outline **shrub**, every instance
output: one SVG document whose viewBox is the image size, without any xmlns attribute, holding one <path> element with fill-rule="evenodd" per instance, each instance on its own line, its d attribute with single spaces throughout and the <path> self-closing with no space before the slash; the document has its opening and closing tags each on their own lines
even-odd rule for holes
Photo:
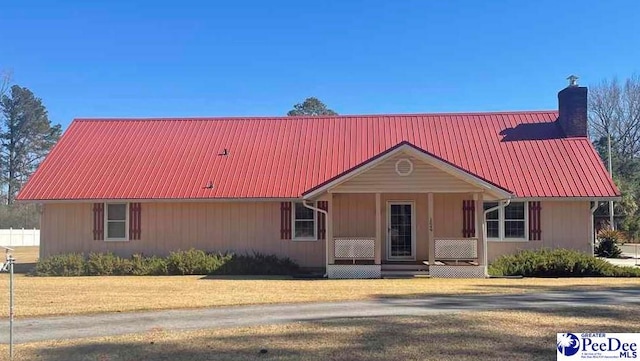
<svg viewBox="0 0 640 361">
<path fill-rule="evenodd" d="M 112 253 L 108 252 L 109 253 L 90 253 L 88 257 L 85 262 L 85 275 L 113 275 L 116 268 L 121 261 L 121 259 Z"/>
<path fill-rule="evenodd" d="M 39 260 L 32 272 L 33 275 L 42 276 L 81 276 L 85 274 L 84 256 L 82 254 L 74 253 L 64 254 L 51 256 L 44 259 Z"/>
<path fill-rule="evenodd" d="M 201 250 L 192 249 L 185 251 L 181 251 L 171 252 L 167 259 L 168 263 L 167 265 L 169 274 L 178 275 L 205 275 L 210 273 L 219 267 L 220 259 L 214 255 L 209 255 Z"/>
<path fill-rule="evenodd" d="M 280 258 L 274 255 L 267 255 L 259 253 L 248 254 L 218 253 L 206 253 L 200 250 L 190 249 L 190 250 L 173 252 L 166 258 L 154 256 L 146 257 L 141 254 L 135 254 L 128 258 L 122 258 L 111 253 L 90 253 L 86 258 L 81 254 L 71 254 L 52 256 L 39 261 L 32 274 L 38 276 L 70 276 L 93 275 L 205 275 L 209 274 L 222 275 L 281 275 L 292 274 L 298 270 L 298 265 L 289 258 Z"/>
<path fill-rule="evenodd" d="M 619 248 L 619 244 L 624 243 L 625 238 L 623 233 L 619 231 L 609 229 L 605 229 L 598 232 L 597 237 L 597 245 L 595 249 L 595 252 L 599 257 L 616 258 L 620 257 L 622 253 L 621 249 Z"/>
<path fill-rule="evenodd" d="M 225 275 L 288 275 L 293 274 L 299 270 L 299 266 L 289 258 L 280 258 L 274 255 L 268 255 L 257 252 L 251 254 L 231 254 L 226 261 L 221 267 L 210 274 Z"/>
<path fill-rule="evenodd" d="M 145 257 L 141 254 L 133 254 L 130 260 L 131 268 L 131 272 L 127 274 L 136 275 L 165 275 L 169 274 L 168 269 L 168 262 L 166 258 L 162 258 L 155 256 Z"/>
<path fill-rule="evenodd" d="M 538 250 L 525 250 L 513 255 L 506 255 L 499 258 L 492 263 L 489 268 L 489 274 L 496 276 L 552 277 L 597 277 L 601 276 L 614 277 L 640 277 L 640 269 L 615 266 L 604 260 L 580 252 L 564 249 L 540 249 Z"/>
</svg>

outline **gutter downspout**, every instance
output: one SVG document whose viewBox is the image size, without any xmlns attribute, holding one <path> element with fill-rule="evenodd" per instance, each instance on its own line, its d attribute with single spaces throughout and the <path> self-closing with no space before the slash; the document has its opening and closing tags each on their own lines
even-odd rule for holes
<svg viewBox="0 0 640 361">
<path fill-rule="evenodd" d="M 591 253 L 592 257 L 595 253 L 595 242 L 596 240 L 594 222 L 594 214 L 595 210 L 599 207 L 599 200 L 598 202 L 597 200 L 593 202 L 593 206 L 589 209 L 591 210 L 590 217 L 590 232 Z"/>
<path fill-rule="evenodd" d="M 309 209 L 322 213 L 325 215 L 325 223 L 324 228 L 326 231 L 329 218 L 328 211 L 326 211 L 321 209 L 313 206 L 306 203 L 307 201 L 308 200 L 304 199 L 302 201 L 303 206 L 304 206 Z M 326 267 L 324 268 L 328 268 L 329 262 L 329 235 L 325 233 L 325 263 Z M 327 278 L 328 276 L 328 271 L 327 269 L 323 277 Z"/>
<path fill-rule="evenodd" d="M 511 203 L 511 199 L 507 199 L 505 200 L 499 200 L 497 206 L 488 209 L 484 211 L 483 215 L 482 226 L 483 242 L 484 272 L 485 278 L 489 278 L 488 269 L 488 243 L 487 239 L 486 218 L 487 214 L 496 210 L 503 208 L 507 206 Z"/>
</svg>

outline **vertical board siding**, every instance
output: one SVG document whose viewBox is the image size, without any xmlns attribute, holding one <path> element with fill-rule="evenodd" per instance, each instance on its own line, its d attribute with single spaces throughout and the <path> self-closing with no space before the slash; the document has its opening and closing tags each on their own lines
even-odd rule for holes
<svg viewBox="0 0 640 361">
<path fill-rule="evenodd" d="M 435 167 L 407 154 L 398 154 L 370 169 L 335 187 L 334 192 L 388 192 L 399 193 L 428 192 L 471 192 L 478 189 L 475 186 Z M 401 176 L 397 174 L 395 167 L 396 162 L 401 159 L 410 159 L 413 164 L 413 172 L 407 176 Z"/>
<path fill-rule="evenodd" d="M 541 201 L 540 209 L 541 240 L 537 241 L 533 240 L 520 242 L 514 242 L 492 241 L 488 242 L 488 254 L 490 262 L 494 260 L 501 255 L 515 253 L 521 250 L 534 249 L 542 247 L 553 248 L 567 248 L 587 253 L 591 253 L 591 240 L 589 223 L 590 221 L 590 205 L 588 201 Z"/>
<path fill-rule="evenodd" d="M 374 237 L 376 233 L 375 230 L 375 194 L 334 194 L 332 203 L 333 227 L 334 237 Z"/>
<path fill-rule="evenodd" d="M 209 251 L 259 252 L 289 257 L 304 267 L 324 267 L 324 241 L 300 242 L 280 239 L 280 202 L 255 202 L 213 203 L 196 202 L 192 203 L 143 203 L 140 223 L 144 229 L 139 240 L 125 242 L 93 241 L 93 220 L 92 203 L 68 204 L 46 204 L 43 209 L 41 237 L 41 257 L 60 253 L 77 252 L 85 253 L 110 251 L 122 256 L 128 256 L 135 253 L 166 255 L 173 250 L 194 248 Z"/>
<path fill-rule="evenodd" d="M 459 238 L 463 237 L 462 226 L 464 221 L 463 216 L 463 210 L 461 204 L 471 196 L 468 194 L 434 194 L 434 222 L 433 226 L 435 238 Z"/>
</svg>

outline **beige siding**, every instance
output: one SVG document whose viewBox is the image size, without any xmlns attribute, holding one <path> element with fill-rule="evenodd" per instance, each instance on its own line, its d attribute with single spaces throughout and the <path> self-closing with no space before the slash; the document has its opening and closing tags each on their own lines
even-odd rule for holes
<svg viewBox="0 0 640 361">
<path fill-rule="evenodd" d="M 142 240 L 123 242 L 94 241 L 92 233 L 93 217 L 91 204 L 46 204 L 43 208 L 40 252 L 42 256 L 65 252 L 102 252 L 111 251 L 124 256 L 136 253 L 165 255 L 175 249 L 187 249 L 191 247 L 213 251 L 256 251 L 290 257 L 303 266 L 320 267 L 324 265 L 325 250 L 324 241 L 302 242 L 280 239 L 280 203 L 276 202 L 195 203 L 142 203 Z M 590 248 L 589 221 L 590 211 L 588 202 L 568 202 L 544 201 L 542 205 L 542 241 L 516 242 L 489 242 L 488 254 L 491 261 L 500 255 L 538 247 L 563 247 L 589 252 Z M 332 204 L 334 235 L 338 237 L 358 236 L 363 237 L 375 237 L 375 194 L 334 194 Z M 381 197 L 381 213 L 382 257 L 386 259 L 387 211 L 388 201 L 411 201 L 415 203 L 416 229 L 416 259 L 422 260 L 428 259 L 428 214 L 427 193 L 384 193 Z M 462 237 L 462 200 L 471 198 L 472 194 L 434 194 L 434 238 Z"/>
<path fill-rule="evenodd" d="M 590 219 L 590 206 L 588 201 L 545 201 L 541 203 L 541 219 L 542 241 L 515 242 L 489 241 L 488 246 L 488 253 L 489 261 L 492 261 L 501 255 L 513 253 L 526 249 L 533 249 L 542 247 L 557 248 L 566 248 L 586 252 L 591 252 L 590 229 L 589 225 Z"/>
<path fill-rule="evenodd" d="M 251 202 L 217 203 L 193 202 L 191 203 L 142 203 L 142 240 L 123 242 L 94 241 L 92 231 L 93 223 L 92 204 L 46 204 L 42 215 L 41 256 L 67 252 L 103 252 L 110 251 L 123 256 L 139 253 L 165 255 L 174 250 L 194 248 L 212 251 L 260 252 L 291 257 L 303 267 L 324 267 L 324 241 L 316 241 L 304 242 L 280 239 L 280 202 Z"/>
<path fill-rule="evenodd" d="M 375 194 L 334 194 L 333 199 L 333 223 L 335 237 L 374 237 L 376 233 L 375 230 Z"/>
<path fill-rule="evenodd" d="M 414 193 L 418 192 L 423 193 L 429 192 L 440 193 L 471 192 L 479 190 L 475 186 L 452 175 L 428 164 L 407 154 L 398 154 L 374 167 L 335 187 L 332 191 L 346 193 L 352 192 L 409 193 Z M 395 166 L 398 159 L 408 158 L 413 162 L 414 170 L 409 176 L 401 176 L 396 173 Z"/>
<path fill-rule="evenodd" d="M 462 238 L 463 218 L 463 201 L 473 199 L 473 194 L 434 194 L 434 238 Z"/>
</svg>

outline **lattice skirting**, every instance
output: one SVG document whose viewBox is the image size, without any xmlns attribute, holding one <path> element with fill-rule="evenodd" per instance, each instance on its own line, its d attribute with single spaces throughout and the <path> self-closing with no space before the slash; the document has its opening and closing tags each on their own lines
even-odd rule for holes
<svg viewBox="0 0 640 361">
<path fill-rule="evenodd" d="M 484 266 L 463 266 L 433 265 L 429 267 L 429 273 L 431 277 L 436 278 L 485 278 L 484 270 Z"/>
<path fill-rule="evenodd" d="M 381 278 L 381 265 L 328 265 L 327 270 L 328 278 L 343 279 L 356 279 L 377 278 Z"/>
</svg>

